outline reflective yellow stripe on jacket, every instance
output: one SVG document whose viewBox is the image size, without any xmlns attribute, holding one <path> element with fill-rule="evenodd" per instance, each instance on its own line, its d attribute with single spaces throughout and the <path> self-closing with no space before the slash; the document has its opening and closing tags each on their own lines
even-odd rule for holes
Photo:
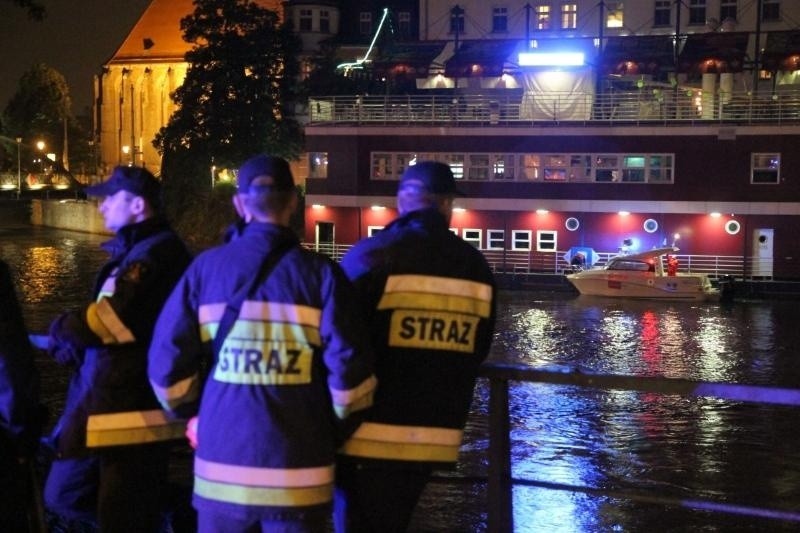
<svg viewBox="0 0 800 533">
<path fill-rule="evenodd" d="M 298 304 L 255 301 L 245 301 L 219 352 L 212 376 L 215 381 L 245 385 L 302 385 L 312 382 L 313 347 L 321 344 L 320 329 L 321 311 L 317 308 Z M 220 319 L 224 316 L 225 306 L 221 304 L 206 304 L 200 307 L 198 316 L 203 340 L 210 340 L 216 337 Z"/>
<path fill-rule="evenodd" d="M 374 375 L 364 380 L 360 385 L 348 390 L 341 390 L 330 387 L 330 391 L 333 402 L 334 410 L 339 419 L 343 419 L 355 412 L 371 407 L 373 403 L 377 380 Z"/>
<path fill-rule="evenodd" d="M 340 450 L 344 455 L 368 458 L 411 461 L 448 462 L 456 462 L 463 434 L 461 430 L 446 428 L 394 425 L 364 422 Z"/>
<path fill-rule="evenodd" d="M 417 275 L 392 275 L 387 278 L 383 294 L 377 309 L 391 311 L 387 341 L 389 347 L 425 350 L 448 351 L 472 354 L 476 348 L 476 338 L 481 318 L 488 318 L 491 313 L 492 287 L 488 284 L 462 279 Z"/>
<path fill-rule="evenodd" d="M 87 447 L 115 446 L 146 443 L 179 439 L 184 437 L 186 421 L 171 417 L 163 410 L 149 410 L 147 411 L 135 411 L 116 413 L 89 415 L 87 426 Z"/>
<path fill-rule="evenodd" d="M 243 505 L 296 507 L 323 504 L 331 501 L 333 493 L 334 465 L 305 468 L 286 469 L 250 467 L 212 462 L 196 457 L 194 467 L 195 474 L 194 487 L 195 494 L 206 499 Z"/>
<path fill-rule="evenodd" d="M 413 275 L 391 275 L 387 279 L 383 295 L 378 305 L 378 309 L 408 308 L 425 309 L 460 313 L 479 316 L 483 318 L 489 317 L 491 310 L 492 288 L 489 284 L 462 279 L 435 276 Z"/>
<path fill-rule="evenodd" d="M 162 387 L 151 381 L 151 385 L 159 402 L 165 409 L 172 410 L 183 404 L 194 401 L 198 398 L 201 391 L 200 374 L 196 373 L 191 376 L 175 383 L 168 387 Z"/>
<path fill-rule="evenodd" d="M 321 343 L 319 329 L 321 318 L 321 310 L 312 307 L 287 303 L 245 301 L 242 305 L 236 321 L 228 336 L 233 338 L 240 337 L 262 340 L 278 340 L 290 342 L 303 342 L 317 346 Z M 213 340 L 226 307 L 225 303 L 202 304 L 198 310 L 198 319 L 200 327 L 201 338 L 205 341 Z"/>
</svg>

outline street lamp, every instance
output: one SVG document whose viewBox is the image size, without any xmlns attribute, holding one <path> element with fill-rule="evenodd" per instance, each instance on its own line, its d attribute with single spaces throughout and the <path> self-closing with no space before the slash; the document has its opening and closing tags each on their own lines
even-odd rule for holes
<svg viewBox="0 0 800 533">
<path fill-rule="evenodd" d="M 17 171 L 18 177 L 18 199 L 21 195 L 21 163 L 20 150 L 22 139 L 21 137 L 16 137 L 17 149 L 17 167 L 18 173 Z"/>
<path fill-rule="evenodd" d="M 44 141 L 40 140 L 36 142 L 36 146 L 40 153 L 40 158 L 39 158 L 41 169 L 42 174 L 44 174 L 44 152 L 46 145 Z"/>
</svg>

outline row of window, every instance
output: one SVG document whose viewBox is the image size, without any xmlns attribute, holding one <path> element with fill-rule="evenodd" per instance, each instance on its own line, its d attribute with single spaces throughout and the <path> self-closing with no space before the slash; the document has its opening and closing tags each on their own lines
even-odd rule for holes
<svg viewBox="0 0 800 533">
<path fill-rule="evenodd" d="M 532 11 L 533 29 L 546 31 L 558 27 L 563 30 L 573 30 L 577 28 L 578 18 L 578 7 L 576 3 L 562 3 L 555 6 L 549 3 L 542 3 L 532 6 L 527 3 L 526 8 Z M 297 24 L 290 17 L 287 21 L 292 28 L 302 32 L 317 31 L 323 33 L 331 33 L 330 12 L 326 10 L 299 9 Z M 653 27 L 671 27 L 675 0 L 654 0 Z M 624 28 L 624 1 L 606 1 L 605 6 L 605 27 L 610 28 Z M 688 0 L 688 14 L 688 25 L 705 25 L 709 19 L 708 10 L 708 0 Z M 498 6 L 492 8 L 492 33 L 508 33 L 509 14 L 508 7 Z M 464 34 L 466 29 L 465 22 L 466 10 L 457 5 L 450 10 L 450 33 Z M 780 0 L 762 0 L 761 22 L 780 21 Z M 719 0 L 719 21 L 738 20 L 738 0 Z M 401 11 L 394 14 L 397 33 L 407 36 L 411 34 L 411 12 Z M 359 13 L 359 34 L 370 35 L 374 32 L 374 13 L 365 11 Z M 557 26 L 554 22 L 554 16 L 557 17 Z"/>
<path fill-rule="evenodd" d="M 489 250 L 505 250 L 505 230 L 493 229 L 487 229 L 485 246 L 482 244 L 482 229 L 471 229 L 463 228 L 461 236 L 463 240 L 478 249 Z M 536 230 L 535 235 L 535 251 L 540 252 L 557 252 L 557 231 L 551 230 Z M 533 241 L 534 232 L 530 230 L 511 230 L 511 251 L 532 251 Z M 457 235 L 458 230 L 453 230 Z"/>
<path fill-rule="evenodd" d="M 557 27 L 563 30 L 575 30 L 578 25 L 578 4 L 568 2 L 559 4 L 541 3 L 532 6 L 527 3 L 526 8 L 532 11 L 533 30 L 551 30 Z M 288 23 L 295 31 L 331 33 L 330 12 L 326 10 L 299 9 L 297 22 L 289 18 Z M 672 27 L 672 16 L 675 0 L 655 0 L 653 18 L 653 27 Z M 625 1 L 605 2 L 605 27 L 610 28 L 624 28 Z M 708 0 L 688 0 L 688 4 L 681 3 L 689 8 L 689 25 L 704 25 L 709 21 Z M 509 8 L 504 6 L 492 7 L 492 33 L 508 33 Z M 457 5 L 450 10 L 450 33 L 464 34 L 466 28 L 465 23 L 466 10 Z M 761 22 L 780 21 L 780 0 L 762 0 Z M 738 0 L 719 0 L 719 21 L 738 20 Z M 397 32 L 401 35 L 411 35 L 411 13 L 407 11 L 400 11 L 393 14 Z M 375 21 L 374 14 L 369 11 L 359 12 L 358 25 L 360 35 L 372 35 Z"/>
<path fill-rule="evenodd" d="M 526 9 L 531 9 L 533 13 L 533 30 L 551 30 L 555 28 L 554 15 L 558 17 L 558 28 L 565 30 L 577 29 L 577 4 L 565 3 L 555 6 L 549 3 L 541 3 L 531 6 L 526 4 Z M 708 0 L 688 0 L 688 4 L 681 2 L 688 7 L 688 25 L 705 25 L 709 19 L 708 10 Z M 606 1 L 605 6 L 605 26 L 609 28 L 622 28 L 624 24 L 624 1 Z M 673 26 L 672 15 L 675 0 L 655 0 L 653 26 Z M 492 31 L 496 33 L 504 33 L 508 31 L 508 7 L 492 7 Z M 738 20 L 738 0 L 719 0 L 719 21 Z M 762 0 L 761 21 L 780 21 L 780 0 Z M 464 22 L 465 10 L 461 8 L 452 8 L 450 16 L 450 33 L 464 33 L 465 29 Z"/>
<path fill-rule="evenodd" d="M 674 181 L 674 154 L 565 154 L 531 153 L 522 154 L 508 153 L 428 153 L 372 152 L 371 179 L 397 179 L 410 166 L 421 160 L 434 160 L 449 164 L 456 179 L 471 181 L 508 181 L 653 183 L 668 184 Z"/>
<path fill-rule="evenodd" d="M 370 178 L 378 180 L 397 180 L 408 167 L 425 160 L 439 161 L 449 165 L 456 179 L 468 181 L 513 181 L 627 183 L 674 184 L 674 154 L 594 154 L 506 153 L 420 153 L 398 152 L 371 152 Z M 780 184 L 780 166 L 781 155 L 777 153 L 752 153 L 751 158 L 751 184 Z M 308 153 L 309 169 L 309 178 L 328 178 L 328 155 L 323 152 Z"/>
</svg>

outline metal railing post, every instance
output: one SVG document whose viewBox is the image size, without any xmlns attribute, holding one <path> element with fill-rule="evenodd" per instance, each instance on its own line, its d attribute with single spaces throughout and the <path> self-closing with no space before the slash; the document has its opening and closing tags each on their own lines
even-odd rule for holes
<svg viewBox="0 0 800 533">
<path fill-rule="evenodd" d="M 490 431 L 488 476 L 488 532 L 493 533 L 505 533 L 513 531 L 511 465 L 510 452 L 509 383 L 507 379 L 499 379 L 491 378 L 490 383 L 490 399 L 489 403 Z"/>
</svg>

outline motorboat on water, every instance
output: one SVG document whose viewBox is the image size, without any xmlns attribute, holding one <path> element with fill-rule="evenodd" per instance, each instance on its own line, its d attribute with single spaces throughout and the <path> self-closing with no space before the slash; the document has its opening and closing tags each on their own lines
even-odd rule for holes
<svg viewBox="0 0 800 533">
<path fill-rule="evenodd" d="M 704 301 L 715 301 L 720 299 L 720 291 L 712 286 L 711 282 L 706 274 L 677 272 L 677 262 L 673 256 L 679 249 L 672 247 L 661 247 L 637 253 L 622 254 L 612 257 L 604 266 L 570 273 L 566 277 L 582 295 L 587 295 L 636 299 L 650 299 Z"/>
</svg>

